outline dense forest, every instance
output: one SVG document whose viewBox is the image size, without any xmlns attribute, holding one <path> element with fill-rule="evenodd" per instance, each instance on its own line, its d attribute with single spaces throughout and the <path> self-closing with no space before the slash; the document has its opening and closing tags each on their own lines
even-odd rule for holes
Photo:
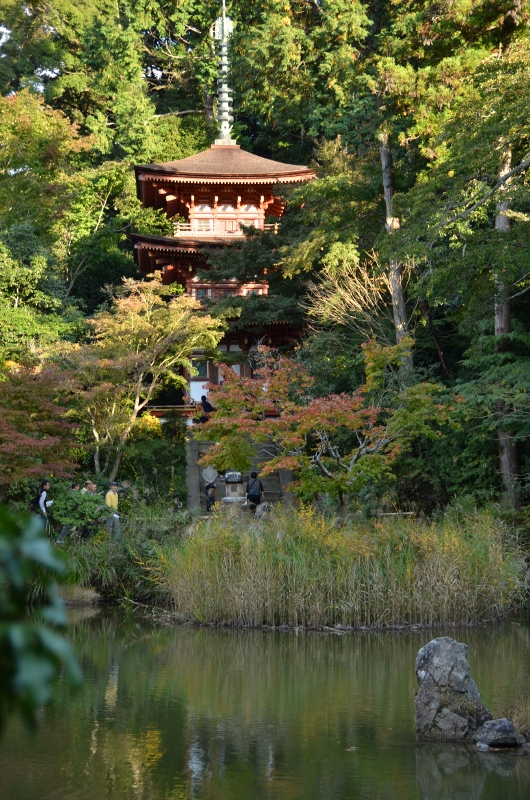
<svg viewBox="0 0 530 800">
<path fill-rule="evenodd" d="M 0 476 L 3 497 L 21 497 L 29 481 L 87 470 L 107 479 L 133 479 L 152 491 L 153 475 L 171 493 L 182 456 L 183 431 L 177 419 L 165 429 L 141 413 L 149 401 L 176 388 L 195 348 L 213 353 L 225 327 L 289 319 L 306 332 L 287 353 L 290 388 L 297 373 L 309 398 L 293 424 L 302 432 L 295 445 L 310 461 L 284 464 L 302 471 L 302 496 L 327 489 L 314 471 L 318 435 L 307 423 L 307 408 L 317 419 L 328 396 L 356 398 L 355 415 L 344 408 L 328 438 L 328 468 L 333 479 L 333 454 L 350 455 L 359 439 L 360 423 L 377 427 L 389 440 L 329 485 L 355 507 L 436 511 L 459 497 L 481 505 L 501 499 L 520 509 L 528 499 L 530 452 L 530 3 L 526 0 L 454 0 L 450 2 L 343 0 L 232 0 L 227 9 L 235 24 L 230 49 L 236 137 L 242 148 L 276 160 L 314 166 L 319 177 L 304 187 L 284 187 L 286 210 L 278 232 L 257 232 L 212 259 L 211 274 L 268 280 L 270 296 L 220 300 L 207 306 L 137 276 L 129 233 L 170 233 L 169 221 L 161 212 L 140 208 L 131 165 L 183 158 L 208 147 L 215 138 L 217 57 L 211 30 L 221 6 L 213 0 L 41 0 L 0 0 L 2 39 L 0 65 Z M 377 392 L 378 418 L 365 410 Z"/>
</svg>

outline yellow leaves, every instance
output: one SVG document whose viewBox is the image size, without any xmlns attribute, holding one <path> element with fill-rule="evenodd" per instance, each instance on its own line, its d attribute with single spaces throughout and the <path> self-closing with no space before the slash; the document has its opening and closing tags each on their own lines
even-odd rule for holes
<svg viewBox="0 0 530 800">
<path fill-rule="evenodd" d="M 455 174 L 455 171 L 453 170 L 449 170 L 448 173 L 448 177 L 453 178 Z"/>
<path fill-rule="evenodd" d="M 286 16 L 281 19 L 281 23 L 284 25 L 291 25 L 291 21 L 289 17 L 287 16 Z"/>
</svg>

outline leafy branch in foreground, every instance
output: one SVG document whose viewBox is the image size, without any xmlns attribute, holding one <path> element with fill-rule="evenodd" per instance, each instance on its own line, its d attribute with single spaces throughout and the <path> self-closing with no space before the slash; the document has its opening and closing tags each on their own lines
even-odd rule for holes
<svg viewBox="0 0 530 800">
<path fill-rule="evenodd" d="M 44 533 L 39 519 L 35 518 L 25 524 L 21 523 L 0 506 L 0 675 L 0 732 L 10 711 L 19 710 L 30 724 L 34 724 L 37 709 L 51 700 L 51 682 L 63 668 L 73 685 L 80 683 L 81 673 L 68 641 L 56 631 L 66 626 L 66 616 L 57 581 L 65 572 L 65 565 L 54 552 Z M 38 606 L 28 611 L 31 594 L 37 584 L 42 598 Z"/>
</svg>

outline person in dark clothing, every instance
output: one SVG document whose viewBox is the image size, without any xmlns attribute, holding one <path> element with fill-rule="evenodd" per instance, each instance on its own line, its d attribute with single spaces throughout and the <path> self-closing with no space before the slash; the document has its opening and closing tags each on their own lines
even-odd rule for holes
<svg viewBox="0 0 530 800">
<path fill-rule="evenodd" d="M 251 474 L 251 478 L 246 487 L 246 494 L 251 514 L 254 514 L 258 505 L 263 501 L 264 493 L 263 487 L 261 482 L 258 478 L 257 474 L 254 470 Z"/>
<path fill-rule="evenodd" d="M 201 404 L 202 408 L 205 413 L 211 413 L 215 411 L 215 409 L 209 402 L 206 396 L 204 395 L 202 396 L 201 397 Z"/>
<path fill-rule="evenodd" d="M 210 419 L 209 415 L 215 411 L 215 409 L 208 400 L 204 394 L 201 398 L 201 402 L 202 414 L 199 420 L 200 424 L 206 422 Z"/>
<path fill-rule="evenodd" d="M 206 511 L 209 512 L 211 511 L 216 501 L 216 489 L 215 482 L 208 482 L 205 487 L 206 501 Z"/>
</svg>

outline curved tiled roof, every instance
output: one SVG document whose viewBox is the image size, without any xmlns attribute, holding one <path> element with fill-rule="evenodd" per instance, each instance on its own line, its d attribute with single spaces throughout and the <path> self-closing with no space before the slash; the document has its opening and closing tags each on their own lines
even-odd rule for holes
<svg viewBox="0 0 530 800">
<path fill-rule="evenodd" d="M 306 166 L 287 164 L 258 156 L 243 150 L 237 145 L 214 145 L 207 150 L 183 159 L 163 163 L 137 166 L 135 171 L 161 174 L 174 177 L 184 181 L 217 182 L 221 179 L 231 181 L 274 183 L 279 182 L 296 182 L 309 180 L 315 177 L 315 172 Z"/>
</svg>

